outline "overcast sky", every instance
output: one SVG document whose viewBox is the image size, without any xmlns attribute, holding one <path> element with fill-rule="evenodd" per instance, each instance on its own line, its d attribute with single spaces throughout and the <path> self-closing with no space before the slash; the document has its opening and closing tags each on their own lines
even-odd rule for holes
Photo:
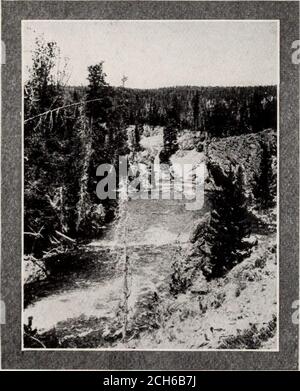
<svg viewBox="0 0 300 391">
<path fill-rule="evenodd" d="M 255 85 L 278 84 L 278 39 L 277 22 L 273 21 L 111 21 L 25 21 L 23 25 L 23 65 L 25 80 L 27 73 L 25 68 L 31 64 L 31 54 L 36 36 L 43 34 L 46 41 L 56 41 L 61 50 L 62 57 L 69 57 L 70 85 L 87 85 L 87 67 L 104 60 L 104 70 L 107 74 L 107 80 L 111 85 L 120 86 L 123 74 L 129 77 L 126 86 L 136 88 L 151 88 L 180 85 L 214 86 Z"/>
</svg>

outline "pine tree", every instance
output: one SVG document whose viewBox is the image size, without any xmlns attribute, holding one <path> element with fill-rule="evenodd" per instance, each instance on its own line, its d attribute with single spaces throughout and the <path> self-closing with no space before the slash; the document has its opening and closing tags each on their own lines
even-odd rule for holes
<svg viewBox="0 0 300 391">
<path fill-rule="evenodd" d="M 197 130 L 199 127 L 199 120 L 200 108 L 199 106 L 200 102 L 200 97 L 199 92 L 198 90 L 192 99 L 193 114 L 194 130 Z"/>
<path fill-rule="evenodd" d="M 155 101 L 154 100 L 150 102 L 149 120 L 149 124 L 154 127 L 159 125 L 160 124 L 160 120 L 159 109 Z"/>
<path fill-rule="evenodd" d="M 168 111 L 167 116 L 168 114 L 169 123 L 176 127 L 176 128 L 180 128 L 181 124 L 181 107 L 180 102 L 176 94 L 175 94 L 172 99 L 172 103 L 171 106 Z"/>
<path fill-rule="evenodd" d="M 142 125 L 138 124 L 136 124 L 133 133 L 133 148 L 135 152 L 137 152 L 141 150 L 140 140 L 141 138 L 141 134 L 143 130 L 143 129 Z"/>
<path fill-rule="evenodd" d="M 99 63 L 88 67 L 88 82 L 89 80 L 87 95 L 87 100 L 91 102 L 87 106 L 87 113 L 93 126 L 96 127 L 98 122 L 102 123 L 106 122 L 108 109 L 112 106 L 111 102 L 109 98 L 110 89 L 105 79 L 106 75 L 103 70 L 103 62 Z M 92 101 L 96 99 L 98 101 Z"/>
<path fill-rule="evenodd" d="M 24 242 L 25 252 L 32 252 L 34 256 L 41 257 L 43 251 L 52 247 L 50 237 L 56 230 L 63 231 L 65 227 L 65 214 L 64 206 L 66 198 L 64 192 L 65 187 L 63 182 L 67 174 L 66 167 L 69 161 L 69 156 L 66 152 L 70 143 L 68 136 L 72 119 L 65 119 L 63 110 L 53 115 L 49 110 L 64 106 L 65 96 L 63 86 L 66 71 L 55 72 L 55 65 L 60 62 L 60 53 L 56 42 L 45 42 L 43 38 L 37 38 L 35 44 L 32 57 L 32 65 L 29 71 L 29 78 L 24 89 L 24 223 L 24 232 L 32 231 L 41 233 L 40 237 L 32 243 L 32 235 L 26 235 Z M 49 111 L 48 115 L 41 115 Z"/>
<path fill-rule="evenodd" d="M 168 162 L 171 155 L 175 153 L 178 149 L 177 137 L 177 133 L 180 126 L 180 107 L 178 99 L 175 94 L 172 101 L 172 105 L 169 109 L 167 113 L 167 123 L 165 127 L 164 126 L 163 137 L 164 148 L 161 153 L 160 158 L 161 162 L 166 163 Z"/>
<path fill-rule="evenodd" d="M 254 177 L 254 185 L 252 191 L 257 203 L 259 209 L 265 210 L 275 205 L 274 199 L 276 191 L 276 183 L 273 172 L 272 165 L 272 157 L 269 148 L 267 144 L 262 142 L 261 145 L 261 157 L 259 171 Z"/>
<path fill-rule="evenodd" d="M 245 256 L 249 255 L 249 245 L 242 240 L 250 234 L 250 227 L 247 214 L 246 198 L 243 187 L 243 171 L 241 166 L 236 166 L 230 165 L 229 173 L 226 173 L 216 164 L 209 161 L 207 166 L 211 181 L 212 187 L 208 192 L 208 197 L 211 208 L 210 220 L 205 233 L 205 243 L 201 249 L 203 254 L 206 259 L 208 267 L 203 270 L 209 278 L 221 276 L 237 264 L 243 260 Z"/>
<path fill-rule="evenodd" d="M 177 138 L 177 130 L 175 126 L 171 124 L 168 125 L 164 127 L 163 134 L 163 138 L 164 148 L 162 152 L 161 153 L 160 158 L 161 162 L 168 162 L 171 155 L 175 153 L 178 149 Z"/>
</svg>

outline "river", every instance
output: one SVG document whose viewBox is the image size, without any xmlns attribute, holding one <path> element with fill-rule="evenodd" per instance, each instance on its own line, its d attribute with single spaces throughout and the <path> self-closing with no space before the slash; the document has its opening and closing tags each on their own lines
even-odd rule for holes
<svg viewBox="0 0 300 391">
<path fill-rule="evenodd" d="M 113 322 L 122 299 L 122 292 L 124 279 L 122 266 L 120 262 L 120 253 L 121 249 L 115 232 L 116 228 L 115 224 L 111 224 L 101 238 L 92 242 L 83 248 L 80 254 L 74 256 L 68 267 L 57 271 L 55 279 L 40 283 L 36 290 L 38 293 L 24 310 L 24 323 L 27 323 L 28 316 L 33 318 L 33 325 L 41 333 L 54 328 L 65 337 L 69 335 L 83 337 L 99 329 L 99 321 L 103 325 L 106 321 Z M 199 216 L 199 210 L 188 210 L 184 196 L 183 199 L 129 199 L 126 206 L 127 210 L 127 231 L 126 242 L 131 270 L 129 306 L 133 311 L 146 292 L 156 292 L 161 297 L 168 295 L 173 262 L 177 248 L 189 246 L 189 236 L 193 228 L 195 219 Z M 158 135 L 152 142 L 149 136 L 143 145 L 159 153 L 162 137 Z M 181 159 L 189 155 L 191 161 L 200 160 L 204 157 L 194 151 L 186 153 Z M 92 346 L 97 347 L 96 341 Z"/>
</svg>

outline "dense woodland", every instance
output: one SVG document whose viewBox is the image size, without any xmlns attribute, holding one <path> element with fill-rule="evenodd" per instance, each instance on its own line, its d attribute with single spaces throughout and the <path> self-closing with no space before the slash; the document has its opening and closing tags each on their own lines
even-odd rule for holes
<svg viewBox="0 0 300 391">
<path fill-rule="evenodd" d="M 186 130 L 191 136 L 192 149 L 206 153 L 206 165 L 208 172 L 206 196 L 210 211 L 203 221 L 196 226 L 192 243 L 193 252 L 174 257 L 173 272 L 171 276 L 170 291 L 175 297 L 179 293 L 184 293 L 192 283 L 193 274 L 200 270 L 208 281 L 223 276 L 251 254 L 253 245 L 247 239 L 251 233 L 251 224 L 269 213 L 275 205 L 276 191 L 276 141 L 277 111 L 277 92 L 275 86 L 241 87 L 205 87 L 183 86 L 144 90 L 111 86 L 106 82 L 105 63 L 92 64 L 87 68 L 87 87 L 68 86 L 68 69 L 66 64 L 59 69 L 57 65 L 63 63 L 56 43 L 37 38 L 28 79 L 24 87 L 24 249 L 26 261 L 45 263 L 78 249 L 78 245 L 85 244 L 94 238 L 101 238 L 103 229 L 109 222 L 120 218 L 120 199 L 99 200 L 96 194 L 96 187 L 99 179 L 96 175 L 96 168 L 103 163 L 117 165 L 119 156 L 127 155 L 131 158 L 143 150 L 140 141 L 146 130 L 160 128 L 163 132 L 163 149 L 160 153 L 160 161 L 166 164 L 179 147 L 179 138 Z M 237 153 L 234 159 L 227 157 L 227 169 L 222 162 L 224 151 L 234 150 L 238 144 L 240 152 L 246 156 L 242 165 Z M 24 327 L 27 343 L 30 347 L 37 335 L 30 322 Z M 126 288 L 124 294 L 126 307 L 121 308 L 126 318 L 121 326 L 123 339 L 127 336 L 127 304 L 128 294 Z M 252 148 L 259 162 L 256 168 L 251 167 L 254 155 L 249 152 Z M 124 286 L 127 287 L 128 258 L 126 256 Z M 219 151 L 219 159 L 211 151 L 219 149 L 223 140 L 228 140 Z M 248 164 L 253 174 L 246 173 Z"/>
<path fill-rule="evenodd" d="M 140 123 L 155 126 L 166 126 L 172 124 L 180 129 L 185 128 L 207 132 L 212 137 L 222 137 L 257 132 L 267 128 L 275 128 L 277 119 L 276 87 L 272 86 L 254 87 L 212 87 L 181 86 L 176 87 L 142 90 L 144 89 L 132 89 L 119 87 L 114 89 L 115 94 L 123 101 L 126 107 L 123 118 L 130 124 Z M 69 94 L 75 99 L 84 99 L 88 90 L 83 87 L 68 87 Z"/>
<path fill-rule="evenodd" d="M 96 195 L 96 168 L 102 163 L 116 164 L 119 156 L 130 153 L 129 144 L 135 152 L 141 148 L 139 142 L 146 125 L 163 127 L 165 147 L 160 160 L 167 160 L 177 149 L 177 136 L 184 128 L 197 133 L 202 141 L 209 142 L 226 137 L 257 133 L 265 129 L 276 129 L 277 115 L 276 86 L 246 87 L 175 87 L 144 90 L 108 86 L 103 62 L 87 67 L 87 87 L 67 87 L 68 68 L 56 69 L 60 61 L 59 50 L 55 42 L 45 42 L 38 37 L 33 55 L 29 78 L 24 87 L 24 216 L 25 254 L 34 259 L 44 259 L 64 252 L 77 243 L 101 236 L 102 226 L 114 218 L 118 200 L 99 200 Z M 227 234 L 217 230 L 223 219 L 244 220 L 245 202 L 241 183 L 243 174 L 240 167 L 234 167 L 224 176 L 224 172 L 208 162 L 208 167 L 211 178 L 223 176 L 218 190 L 209 193 L 213 209 L 210 232 L 206 233 L 208 242 L 212 242 L 212 252 L 223 254 L 226 247 L 229 263 L 236 263 L 238 258 L 231 259 L 241 244 L 242 237 L 247 234 L 247 227 L 237 227 L 233 221 L 229 222 Z M 268 208 L 274 200 L 274 181 L 271 174 L 271 152 L 263 144 L 262 151 L 261 169 L 257 174 L 253 194 L 262 208 Z M 227 205 L 233 202 L 240 205 L 232 216 L 228 216 Z M 128 125 L 133 125 L 132 141 L 128 143 Z M 218 264 L 218 255 L 210 255 L 212 262 Z M 231 238 L 222 247 L 222 236 Z M 216 266 L 216 275 L 221 274 L 222 267 Z M 214 215 L 217 220 L 213 228 Z"/>
</svg>

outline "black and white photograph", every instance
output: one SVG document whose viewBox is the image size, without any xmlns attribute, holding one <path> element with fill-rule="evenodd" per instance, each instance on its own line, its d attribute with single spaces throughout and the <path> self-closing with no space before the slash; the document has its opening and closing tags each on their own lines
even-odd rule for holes
<svg viewBox="0 0 300 391">
<path fill-rule="evenodd" d="M 247 350 L 278 351 L 279 268 L 278 245 L 278 160 L 279 22 L 274 20 L 31 20 L 22 22 L 23 154 L 23 226 L 22 297 L 23 349 L 200 350 Z"/>
</svg>

